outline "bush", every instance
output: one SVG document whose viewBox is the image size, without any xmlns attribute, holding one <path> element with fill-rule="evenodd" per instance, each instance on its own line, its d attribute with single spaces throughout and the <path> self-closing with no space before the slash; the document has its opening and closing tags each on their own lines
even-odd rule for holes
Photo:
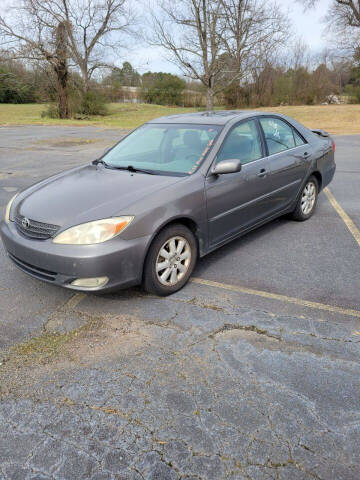
<svg viewBox="0 0 360 480">
<path fill-rule="evenodd" d="M 348 84 L 347 86 L 346 84 L 345 91 L 346 95 L 348 95 L 349 99 L 349 103 L 355 104 L 359 104 L 360 102 L 360 86 Z"/>
<path fill-rule="evenodd" d="M 48 117 L 46 118 L 51 118 L 56 119 L 54 118 L 59 118 L 59 109 L 57 105 L 55 104 L 49 104 L 45 110 L 41 112 L 41 117 L 43 118 Z"/>
<path fill-rule="evenodd" d="M 69 107 L 70 117 L 81 120 L 86 119 L 93 115 L 99 115 L 104 116 L 108 114 L 108 110 L 105 97 L 95 92 L 91 91 L 86 93 L 81 96 L 77 91 L 72 91 L 69 96 Z M 59 110 L 57 104 L 50 104 L 45 111 L 42 112 L 41 116 L 51 118 L 59 118 Z"/>
<path fill-rule="evenodd" d="M 9 68 L 4 67 L 0 65 L 0 103 L 9 103 L 14 104 L 31 103 L 35 102 L 37 99 L 34 85 L 26 72 L 22 76 L 20 72 L 15 70 L 13 71 Z"/>
<path fill-rule="evenodd" d="M 147 103 L 162 105 L 183 105 L 183 95 L 186 85 L 185 81 L 174 75 L 167 73 L 153 73 L 149 72 L 143 75 L 143 89 L 142 93 L 143 97 Z"/>
<path fill-rule="evenodd" d="M 104 116 L 108 114 L 108 110 L 105 97 L 93 91 L 89 91 L 83 95 L 79 107 L 75 113 L 87 116 L 94 115 L 99 115 Z"/>
</svg>

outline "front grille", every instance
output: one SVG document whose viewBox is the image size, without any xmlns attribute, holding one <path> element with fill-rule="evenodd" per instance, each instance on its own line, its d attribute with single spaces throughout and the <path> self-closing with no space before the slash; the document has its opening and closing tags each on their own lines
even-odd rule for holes
<svg viewBox="0 0 360 480">
<path fill-rule="evenodd" d="M 31 265 L 19 259 L 10 253 L 8 251 L 8 255 L 11 260 L 15 263 L 15 265 L 25 272 L 40 279 L 50 281 L 54 281 L 56 278 L 57 273 L 55 272 L 50 271 Z"/>
<path fill-rule="evenodd" d="M 20 214 L 16 214 L 15 218 L 15 222 L 17 230 L 23 235 L 29 238 L 43 240 L 53 237 L 59 229 L 60 227 L 56 225 L 40 222 L 30 219 L 28 219 Z"/>
</svg>

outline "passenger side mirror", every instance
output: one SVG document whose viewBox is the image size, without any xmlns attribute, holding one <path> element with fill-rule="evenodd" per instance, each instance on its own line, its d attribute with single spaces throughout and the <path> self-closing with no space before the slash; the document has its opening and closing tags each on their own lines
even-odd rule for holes
<svg viewBox="0 0 360 480">
<path fill-rule="evenodd" d="M 212 172 L 215 175 L 234 173 L 241 171 L 242 165 L 240 160 L 238 159 L 226 159 L 228 160 L 223 160 L 219 162 L 213 167 Z"/>
</svg>

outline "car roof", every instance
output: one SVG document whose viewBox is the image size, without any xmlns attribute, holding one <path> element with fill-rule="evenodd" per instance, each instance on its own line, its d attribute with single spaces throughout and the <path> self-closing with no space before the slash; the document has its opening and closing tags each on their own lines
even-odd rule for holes
<svg viewBox="0 0 360 480">
<path fill-rule="evenodd" d="M 239 120 L 257 115 L 265 114 L 269 115 L 269 112 L 263 112 L 247 110 L 220 110 L 216 111 L 208 111 L 171 115 L 157 118 L 150 121 L 147 123 L 158 123 L 181 124 L 189 124 L 224 125 L 234 120 Z"/>
<path fill-rule="evenodd" d="M 320 137 L 311 130 L 292 118 L 277 112 L 246 110 L 219 110 L 215 111 L 208 111 L 189 113 L 167 116 L 156 118 L 148 122 L 150 124 L 171 124 L 216 125 L 223 126 L 227 124 L 233 125 L 238 121 L 256 116 L 274 116 L 284 120 L 291 124 L 295 129 L 301 133 L 308 142 L 319 141 Z"/>
</svg>

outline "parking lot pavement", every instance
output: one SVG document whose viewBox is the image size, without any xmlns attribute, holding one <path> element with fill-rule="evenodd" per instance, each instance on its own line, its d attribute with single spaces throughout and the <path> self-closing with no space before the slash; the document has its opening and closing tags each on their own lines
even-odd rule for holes
<svg viewBox="0 0 360 480">
<path fill-rule="evenodd" d="M 138 288 L 102 297 L 69 292 L 27 277 L 8 262 L 2 249 L 0 255 L 0 479 L 135 479 L 344 479 L 357 479 L 360 466 L 360 381 L 359 377 L 360 311 L 359 244 L 323 192 L 315 216 L 303 224 L 280 219 L 200 260 L 191 284 L 175 295 L 164 299 L 146 296 Z M 112 144 L 122 132 L 85 127 L 8 127 L 0 129 L 0 204 L 2 208 L 15 191 L 62 169 L 96 158 L 105 147 Z M 360 169 L 356 152 L 360 151 L 360 136 L 336 138 L 338 172 L 329 190 L 359 229 L 360 214 L 359 183 Z"/>
<path fill-rule="evenodd" d="M 336 175 L 336 180 L 331 184 L 331 189 L 335 196 L 347 213 L 355 223 L 360 230 L 360 211 L 359 207 L 360 189 L 360 165 L 358 151 L 360 144 L 359 136 L 346 135 L 336 137 L 336 146 L 343 162 L 339 163 Z"/>
</svg>

